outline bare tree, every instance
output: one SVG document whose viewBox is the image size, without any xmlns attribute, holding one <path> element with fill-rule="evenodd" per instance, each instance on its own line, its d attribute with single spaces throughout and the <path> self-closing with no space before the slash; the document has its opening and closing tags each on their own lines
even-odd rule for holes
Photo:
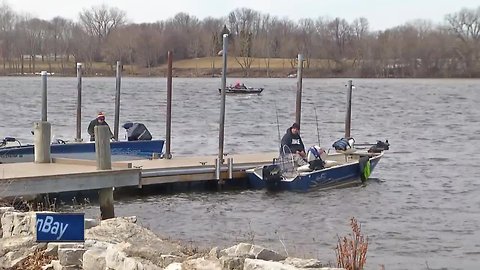
<svg viewBox="0 0 480 270">
<path fill-rule="evenodd" d="M 474 63 L 479 61 L 480 53 L 480 7 L 475 10 L 467 9 L 463 9 L 459 12 L 452 14 L 446 16 L 450 31 L 456 36 L 459 41 L 456 46 L 455 50 L 459 58 L 463 61 L 465 71 L 470 77 L 473 73 Z"/>
<path fill-rule="evenodd" d="M 0 54 L 2 58 L 3 66 L 3 70 L 6 74 L 6 62 L 11 60 L 13 56 L 12 53 L 14 49 L 14 24 L 15 26 L 17 16 L 10 6 L 3 1 L 0 7 L 0 38 L 1 42 L 0 47 Z"/>
<path fill-rule="evenodd" d="M 148 68 L 149 75 L 151 75 L 151 69 L 161 61 L 162 61 L 167 51 L 172 48 L 166 45 L 166 40 L 164 40 L 165 30 L 165 25 L 161 23 L 154 24 L 140 24 L 135 32 L 138 34 L 135 37 L 136 43 L 134 49 L 136 53 L 136 61 L 143 66 Z"/>
<path fill-rule="evenodd" d="M 221 50 L 222 46 L 222 41 L 223 36 L 221 32 L 223 26 L 225 22 L 224 19 L 216 19 L 211 17 L 207 17 L 202 21 L 201 26 L 202 31 L 201 38 L 205 52 L 205 54 L 211 58 L 211 63 L 212 73 L 211 71 L 212 77 L 215 73 L 215 60 L 219 51 Z"/>
<path fill-rule="evenodd" d="M 369 33 L 369 21 L 365 18 L 361 17 L 354 20 L 351 25 L 353 40 L 353 45 L 354 50 L 353 54 L 353 61 L 352 66 L 355 68 L 363 65 L 363 61 L 366 56 L 368 49 L 368 44 L 367 44 Z"/>
<path fill-rule="evenodd" d="M 126 22 L 126 13 L 118 8 L 110 7 L 103 5 L 100 6 L 95 6 L 89 9 L 90 10 L 85 9 L 79 14 L 79 18 L 80 24 L 86 32 L 89 35 L 96 38 L 96 45 L 95 58 L 100 59 L 100 46 L 106 39 L 113 30 L 120 26 L 124 25 Z"/>
<path fill-rule="evenodd" d="M 241 8 L 242 9 L 237 9 L 231 12 L 228 17 L 231 32 L 235 39 L 234 43 L 235 59 L 242 69 L 244 76 L 249 76 L 251 66 L 254 60 L 253 53 L 254 31 L 259 29 L 255 27 L 260 23 L 258 23 L 260 16 L 258 12 L 251 9 Z"/>
</svg>

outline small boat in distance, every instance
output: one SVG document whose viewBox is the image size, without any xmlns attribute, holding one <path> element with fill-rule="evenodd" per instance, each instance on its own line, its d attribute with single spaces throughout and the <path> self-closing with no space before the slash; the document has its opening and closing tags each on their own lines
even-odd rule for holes
<svg viewBox="0 0 480 270">
<path fill-rule="evenodd" d="M 263 88 L 259 88 L 249 87 L 245 86 L 245 84 L 237 82 L 235 85 L 230 85 L 225 88 L 226 93 L 231 94 L 259 94 L 265 89 Z M 221 93 L 222 89 L 220 87 L 219 89 L 219 93 Z"/>
</svg>

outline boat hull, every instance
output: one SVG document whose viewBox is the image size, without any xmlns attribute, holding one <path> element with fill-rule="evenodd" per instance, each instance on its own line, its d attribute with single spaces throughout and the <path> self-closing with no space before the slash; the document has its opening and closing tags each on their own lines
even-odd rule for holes
<svg viewBox="0 0 480 270">
<path fill-rule="evenodd" d="M 119 141 L 110 143 L 111 152 L 113 161 L 151 158 L 153 154 L 161 154 L 163 149 L 164 140 L 150 140 L 146 141 Z M 95 142 L 87 142 L 83 143 L 51 144 L 51 157 L 64 158 L 87 159 L 92 160 L 96 159 L 95 148 Z M 30 162 L 34 161 L 34 145 L 26 145 L 24 146 L 16 146 L 0 148 L 0 163 Z"/>
<path fill-rule="evenodd" d="M 227 94 L 259 94 L 265 89 L 263 88 L 226 88 L 225 90 Z M 221 93 L 222 88 L 219 88 L 219 93 Z"/>
<path fill-rule="evenodd" d="M 278 181 L 273 185 L 264 180 L 262 174 L 262 170 L 258 168 L 249 170 L 246 171 L 249 182 L 252 188 L 257 189 L 269 189 L 282 190 L 303 191 L 334 188 L 343 187 L 361 183 L 361 171 L 359 162 L 354 162 L 323 169 L 306 173 L 301 173 L 294 178 L 286 179 L 282 179 Z M 373 171 L 383 155 L 383 153 L 370 159 L 370 170 Z"/>
</svg>

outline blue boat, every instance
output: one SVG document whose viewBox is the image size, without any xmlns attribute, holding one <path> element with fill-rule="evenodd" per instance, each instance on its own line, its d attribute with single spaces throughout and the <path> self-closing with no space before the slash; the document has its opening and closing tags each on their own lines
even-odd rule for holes
<svg viewBox="0 0 480 270">
<path fill-rule="evenodd" d="M 164 144 L 164 140 L 140 140 L 136 141 L 114 141 L 110 143 L 112 157 L 112 161 L 152 158 L 153 154 L 161 155 Z M 81 142 L 77 143 L 57 143 L 51 144 L 51 157 L 64 158 L 87 159 L 93 160 L 96 158 L 95 153 L 95 142 Z M 8 141 L 14 143 L 18 141 L 11 137 L 0 140 L 0 163 L 30 162 L 34 161 L 34 145 L 21 145 L 7 146 Z"/>
<path fill-rule="evenodd" d="M 302 166 L 295 166 L 293 159 L 284 156 L 279 158 L 273 164 L 265 166 L 250 169 L 246 171 L 251 187 L 257 189 L 280 190 L 303 191 L 344 187 L 359 184 L 367 180 L 371 173 L 375 168 L 389 146 L 388 141 L 386 143 L 380 142 L 375 145 L 375 152 L 370 149 L 350 149 L 347 151 L 340 151 L 333 153 L 325 154 L 320 158 L 309 159 L 309 163 Z M 315 168 L 315 164 L 321 164 L 321 166 Z M 382 145 L 381 149 L 376 145 Z"/>
</svg>

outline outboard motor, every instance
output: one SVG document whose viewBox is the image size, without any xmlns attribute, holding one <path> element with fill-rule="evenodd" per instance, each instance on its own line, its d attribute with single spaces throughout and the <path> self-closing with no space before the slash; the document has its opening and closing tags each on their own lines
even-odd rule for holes
<svg viewBox="0 0 480 270">
<path fill-rule="evenodd" d="M 128 122 L 123 125 L 123 128 L 125 128 L 127 133 L 127 137 L 128 141 L 147 140 L 152 140 L 152 136 L 144 124 L 140 123 L 136 123 Z"/>
<path fill-rule="evenodd" d="M 389 148 L 390 145 L 387 139 L 385 142 L 381 141 L 377 141 L 377 143 L 371 147 L 370 148 L 368 151 L 368 152 L 373 153 L 379 153 L 386 150 L 389 150 Z"/>
<path fill-rule="evenodd" d="M 262 172 L 262 177 L 266 184 L 267 191 L 268 190 L 279 190 L 280 188 L 280 183 L 282 178 L 280 165 L 275 164 L 273 165 L 267 165 L 263 167 Z"/>
</svg>

